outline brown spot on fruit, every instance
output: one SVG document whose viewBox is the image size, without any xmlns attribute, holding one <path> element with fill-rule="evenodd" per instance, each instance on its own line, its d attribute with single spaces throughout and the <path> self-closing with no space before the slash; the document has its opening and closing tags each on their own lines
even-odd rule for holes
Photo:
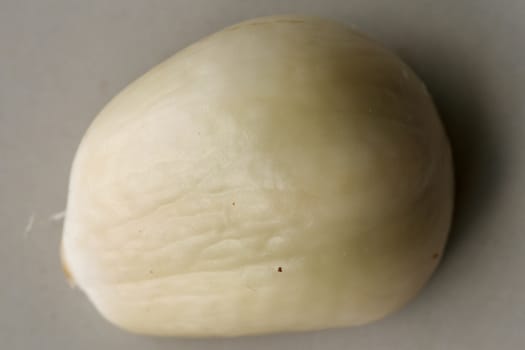
<svg viewBox="0 0 525 350">
<path fill-rule="evenodd" d="M 68 265 L 66 260 L 65 259 L 63 249 L 64 249 L 62 244 L 61 247 L 61 252 L 60 256 L 61 264 L 64 274 L 70 286 L 73 287 L 75 286 L 75 281 Z"/>
<path fill-rule="evenodd" d="M 280 272 L 284 271 L 283 270 L 282 267 L 278 267 L 277 271 Z"/>
</svg>

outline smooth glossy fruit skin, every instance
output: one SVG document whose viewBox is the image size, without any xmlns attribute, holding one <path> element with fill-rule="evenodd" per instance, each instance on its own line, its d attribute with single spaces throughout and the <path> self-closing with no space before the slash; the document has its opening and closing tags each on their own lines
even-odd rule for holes
<svg viewBox="0 0 525 350">
<path fill-rule="evenodd" d="M 84 136 L 73 164 L 62 249 L 64 263 L 77 283 L 105 318 L 124 329 L 145 334 L 202 337 L 209 336 L 231 336 L 358 325 L 377 320 L 403 306 L 420 290 L 437 266 L 449 229 L 453 204 L 453 180 L 450 146 L 435 108 L 423 83 L 398 57 L 371 40 L 339 24 L 315 18 L 287 16 L 256 19 L 227 28 L 188 47 L 132 83 L 103 109 Z"/>
</svg>

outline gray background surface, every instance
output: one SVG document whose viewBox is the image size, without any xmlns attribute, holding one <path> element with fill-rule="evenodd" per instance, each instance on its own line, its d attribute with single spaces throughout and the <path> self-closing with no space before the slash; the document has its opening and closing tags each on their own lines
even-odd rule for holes
<svg viewBox="0 0 525 350">
<path fill-rule="evenodd" d="M 0 349 L 289 349 L 446 350 L 465 349 L 488 350 L 523 349 L 525 342 L 525 185 L 525 44 L 525 2 L 517 0 L 482 1 L 386 1 L 353 0 L 297 1 L 195 0 L 181 1 L 95 0 L 88 1 L 60 0 L 0 1 Z M 247 18 L 278 13 L 301 13 L 321 15 L 355 25 L 397 51 L 423 78 L 434 96 L 452 140 L 456 160 L 458 187 L 457 210 L 451 238 L 443 263 L 423 293 L 405 309 L 383 321 L 364 327 L 299 334 L 213 340 L 184 340 L 141 337 L 122 332 L 102 320 L 82 294 L 69 288 L 62 274 L 58 257 L 61 222 L 48 219 L 51 215 L 64 209 L 69 168 L 80 138 L 94 116 L 114 94 L 151 67 L 190 43 L 225 26 Z M 25 231 L 32 216 L 34 221 L 30 230 Z"/>
</svg>

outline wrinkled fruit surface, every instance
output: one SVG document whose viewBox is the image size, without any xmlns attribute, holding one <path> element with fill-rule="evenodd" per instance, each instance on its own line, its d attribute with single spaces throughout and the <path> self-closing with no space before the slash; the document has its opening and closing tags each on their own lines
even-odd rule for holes
<svg viewBox="0 0 525 350">
<path fill-rule="evenodd" d="M 395 55 L 364 36 L 335 23 L 314 18 L 294 17 L 271 17 L 244 22 L 207 37 L 173 56 L 127 87 L 102 110 L 85 135 L 74 160 L 62 246 L 63 261 L 74 280 L 105 318 L 124 329 L 145 334 L 185 336 L 229 336 L 357 325 L 377 320 L 401 307 L 417 293 L 437 266 L 450 226 L 453 196 L 451 156 L 448 141 L 430 96 L 417 76 Z"/>
</svg>

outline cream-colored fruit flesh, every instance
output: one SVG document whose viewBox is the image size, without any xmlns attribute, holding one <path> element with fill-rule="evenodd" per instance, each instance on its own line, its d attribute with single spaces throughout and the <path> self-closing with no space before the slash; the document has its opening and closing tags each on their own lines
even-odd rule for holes
<svg viewBox="0 0 525 350">
<path fill-rule="evenodd" d="M 313 18 L 293 17 L 270 17 L 242 23 L 217 33 L 176 54 L 127 87 L 102 110 L 82 140 L 72 167 L 62 255 L 74 280 L 106 319 L 127 330 L 146 334 L 188 336 L 230 336 L 358 325 L 379 319 L 404 305 L 420 290 L 437 265 L 451 222 L 453 187 L 450 147 L 434 106 L 423 84 L 399 58 L 369 39 L 338 24 Z"/>
</svg>

